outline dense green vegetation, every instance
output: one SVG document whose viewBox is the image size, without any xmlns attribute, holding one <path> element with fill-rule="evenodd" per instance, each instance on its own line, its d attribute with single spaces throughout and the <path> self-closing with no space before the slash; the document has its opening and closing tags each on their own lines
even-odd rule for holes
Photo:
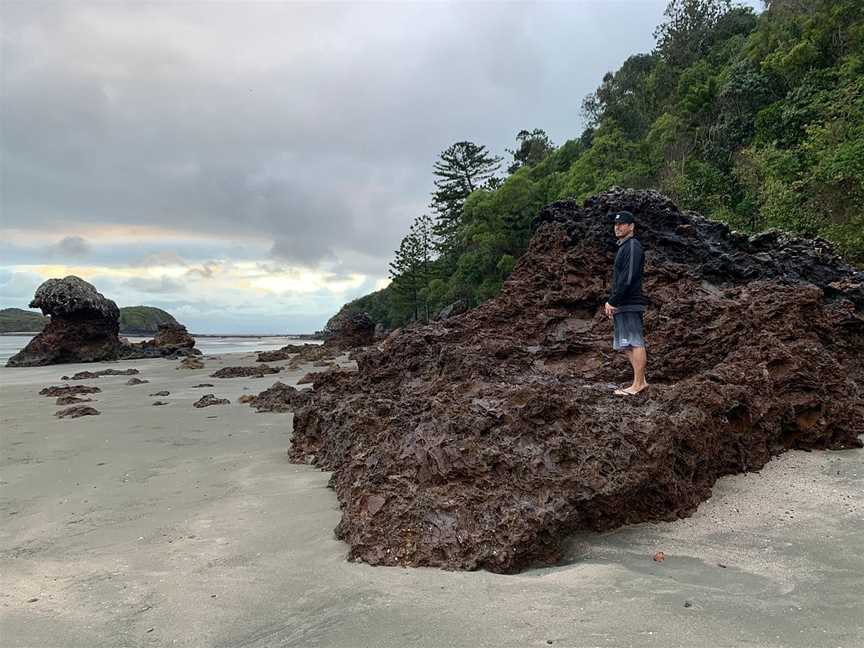
<svg viewBox="0 0 864 648">
<path fill-rule="evenodd" d="M 41 315 L 40 313 L 17 308 L 8 308 L 0 310 L 0 333 L 25 332 L 29 333 L 41 331 L 48 322 L 49 318 Z"/>
<path fill-rule="evenodd" d="M 120 333 L 128 335 L 150 335 L 156 333 L 159 324 L 169 322 L 176 323 L 174 317 L 165 311 L 156 307 L 138 306 L 124 307 L 120 309 Z"/>
<path fill-rule="evenodd" d="M 435 219 L 417 218 L 391 265 L 392 285 L 351 303 L 389 328 L 414 320 L 424 320 L 445 305 L 463 298 L 471 307 L 496 294 L 518 258 L 526 249 L 533 217 L 544 204 L 570 196 L 580 200 L 616 185 L 658 189 L 673 198 L 681 208 L 692 209 L 750 234 L 776 226 L 802 235 L 827 237 L 852 262 L 864 266 L 864 3 L 859 0 L 766 0 L 763 13 L 732 5 L 728 0 L 672 0 L 656 33 L 655 51 L 631 56 L 617 71 L 605 74 L 599 87 L 582 102 L 588 126 L 580 136 L 556 148 L 541 129 L 519 131 L 506 178 L 495 175 L 500 160 L 471 142 L 460 142 L 447 149 L 433 168 L 436 188 L 430 207 Z"/>
</svg>

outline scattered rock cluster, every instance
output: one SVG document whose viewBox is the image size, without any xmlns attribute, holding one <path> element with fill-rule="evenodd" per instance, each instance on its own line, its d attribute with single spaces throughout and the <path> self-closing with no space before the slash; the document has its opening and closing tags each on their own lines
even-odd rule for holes
<svg viewBox="0 0 864 648">
<path fill-rule="evenodd" d="M 195 342 L 194 338 L 188 334 L 186 327 L 176 322 L 166 322 L 158 325 L 158 329 L 154 339 L 130 345 L 131 351 L 128 352 L 133 355 L 126 357 L 164 357 L 170 359 L 184 358 L 201 355 L 200 350 L 194 348 Z"/>
<path fill-rule="evenodd" d="M 285 401 L 295 412 L 290 458 L 329 470 L 344 514 L 335 532 L 351 546 L 350 557 L 372 563 L 515 572 L 532 563 L 558 561 L 560 539 L 579 529 L 603 530 L 630 523 L 690 515 L 722 475 L 759 469 L 773 456 L 791 448 L 859 448 L 864 421 L 864 275 L 840 260 L 825 241 L 798 239 L 776 231 L 750 238 L 677 207 L 657 192 L 615 189 L 580 203 L 556 202 L 540 211 L 530 245 L 497 297 L 473 310 L 427 325 L 394 331 L 384 341 L 356 352 L 357 372 L 332 370 L 312 375 L 314 390 L 301 402 Z M 647 252 L 644 290 L 654 303 L 645 316 L 651 388 L 636 398 L 614 396 L 609 386 L 631 377 L 627 359 L 611 350 L 611 323 L 603 314 L 616 247 L 608 212 L 623 208 L 636 214 L 636 231 Z"/>
<path fill-rule="evenodd" d="M 326 344 L 319 344 L 287 345 L 278 350 L 258 352 L 257 362 L 274 362 L 286 360 L 291 360 L 286 367 L 290 370 L 298 369 L 302 364 L 310 362 L 332 361 L 342 353 L 341 348 L 333 344 Z"/>
</svg>

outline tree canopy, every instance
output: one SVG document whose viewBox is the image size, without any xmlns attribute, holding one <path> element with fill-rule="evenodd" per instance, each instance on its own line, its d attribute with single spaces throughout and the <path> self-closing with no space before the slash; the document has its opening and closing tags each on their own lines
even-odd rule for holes
<svg viewBox="0 0 864 648">
<path fill-rule="evenodd" d="M 542 205 L 564 198 L 583 199 L 616 185 L 657 189 L 673 198 L 681 208 L 696 210 L 748 234 L 776 226 L 802 235 L 824 237 L 852 262 L 864 266 L 864 3 L 859 0 L 768 0 L 761 15 L 725 0 L 671 0 L 656 32 L 656 49 L 629 57 L 618 70 L 607 73 L 582 103 L 586 127 L 579 136 L 555 148 L 542 129 L 519 131 L 506 178 L 496 176 L 501 159 L 473 142 L 456 142 L 433 165 L 434 254 L 428 258 L 415 298 L 404 299 L 417 265 L 404 262 L 416 252 L 398 252 L 391 286 L 354 302 L 387 327 L 425 318 L 458 299 L 473 306 L 496 294 L 529 242 L 532 220 Z"/>
</svg>

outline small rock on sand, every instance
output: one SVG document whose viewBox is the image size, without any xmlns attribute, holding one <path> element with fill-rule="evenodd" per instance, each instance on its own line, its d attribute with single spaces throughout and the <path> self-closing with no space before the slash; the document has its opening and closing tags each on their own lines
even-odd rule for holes
<svg viewBox="0 0 864 648">
<path fill-rule="evenodd" d="M 148 383 L 150 381 L 132 377 L 124 384 L 129 385 L 136 385 Z"/>
<path fill-rule="evenodd" d="M 225 367 L 211 374 L 210 377 L 218 378 L 222 379 L 226 378 L 245 377 L 261 377 L 265 375 L 278 373 L 282 371 L 282 367 L 273 367 L 263 364 L 263 365 L 240 367 Z"/>
<path fill-rule="evenodd" d="M 161 390 L 163 391 L 158 391 L 149 395 L 152 397 L 155 396 L 165 396 L 170 395 L 170 392 L 166 390 Z"/>
<path fill-rule="evenodd" d="M 59 418 L 76 418 L 84 416 L 97 415 L 102 413 L 92 407 L 86 406 L 74 406 L 56 412 L 55 416 Z"/>
<path fill-rule="evenodd" d="M 80 398 L 76 396 L 70 396 L 57 397 L 56 403 L 57 405 L 66 406 L 86 402 L 92 402 L 93 399 L 87 398 Z"/>
<path fill-rule="evenodd" d="M 160 401 L 158 400 L 152 403 L 153 406 L 159 406 L 168 405 L 169 403 L 165 401 Z"/>
<path fill-rule="evenodd" d="M 39 395 L 54 397 L 69 396 L 79 394 L 88 394 L 101 392 L 100 388 L 94 386 L 78 385 L 72 386 L 53 386 L 44 388 L 40 390 Z"/>
<path fill-rule="evenodd" d="M 227 399 L 216 398 L 214 394 L 206 394 L 192 405 L 197 408 L 202 408 L 215 405 L 221 405 L 230 404 L 230 401 Z"/>
<path fill-rule="evenodd" d="M 190 356 L 183 359 L 177 369 L 203 369 L 205 365 L 203 361 L 199 358 L 194 356 Z"/>
<path fill-rule="evenodd" d="M 111 369 L 107 369 L 94 372 L 86 371 L 76 372 L 71 378 L 67 376 L 61 377 L 61 380 L 73 380 L 94 379 L 103 376 L 112 376 L 133 375 L 140 374 L 139 370 L 132 368 L 123 370 Z"/>
<path fill-rule="evenodd" d="M 215 386 L 212 384 L 206 383 L 203 383 L 195 385 L 194 384 L 193 388 L 200 388 L 211 387 Z"/>
</svg>

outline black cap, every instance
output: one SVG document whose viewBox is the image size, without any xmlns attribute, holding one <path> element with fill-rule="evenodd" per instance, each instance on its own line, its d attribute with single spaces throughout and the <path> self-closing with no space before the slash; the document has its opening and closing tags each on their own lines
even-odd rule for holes
<svg viewBox="0 0 864 648">
<path fill-rule="evenodd" d="M 613 213 L 613 222 L 616 224 L 630 224 L 634 223 L 634 217 L 632 213 L 628 211 L 621 211 Z"/>
</svg>

